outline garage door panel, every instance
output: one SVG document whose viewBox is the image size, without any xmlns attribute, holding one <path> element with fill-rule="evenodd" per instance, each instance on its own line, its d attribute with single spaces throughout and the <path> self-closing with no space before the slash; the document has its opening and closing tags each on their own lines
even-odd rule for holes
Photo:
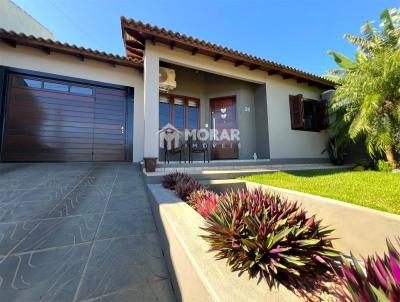
<svg viewBox="0 0 400 302">
<path fill-rule="evenodd" d="M 21 96 L 31 96 L 41 98 L 39 97 L 51 98 L 55 100 L 67 100 L 74 101 L 93 102 L 93 96 L 85 96 L 76 94 L 72 94 L 59 92 L 54 92 L 46 90 L 33 89 L 27 88 L 12 87 L 9 95 L 13 98 L 18 98 Z"/>
<path fill-rule="evenodd" d="M 104 110 L 115 112 L 121 114 L 125 114 L 125 106 L 117 106 L 113 104 L 95 104 L 95 109 Z"/>
<path fill-rule="evenodd" d="M 77 133 L 87 133 L 92 134 L 94 129 L 90 128 L 80 127 L 75 127 L 53 126 L 40 125 L 28 124 L 25 124 L 21 125 L 13 125 L 8 128 L 9 131 L 13 131 L 17 133 L 19 132 L 20 130 L 21 134 L 26 133 L 38 134 L 44 132 L 56 132 Z"/>
<path fill-rule="evenodd" d="M 97 115 L 106 116 L 111 116 L 115 118 L 120 118 L 118 119 L 124 120 L 125 118 L 125 112 L 123 111 L 115 111 L 106 109 L 96 108 L 95 109 L 95 115 L 97 118 Z"/>
<path fill-rule="evenodd" d="M 76 154 L 66 153 L 62 154 L 48 153 L 34 153 L 30 152 L 29 154 L 27 153 L 8 153 L 6 158 L 4 160 L 11 161 L 43 161 L 43 158 L 45 158 L 45 161 L 49 162 L 54 161 L 92 161 L 92 154 Z"/>
<path fill-rule="evenodd" d="M 90 117 L 75 116 L 65 115 L 46 114 L 46 121 L 52 122 L 56 121 L 65 122 L 84 122 L 93 125 L 94 120 L 94 116 Z M 36 120 L 41 121 L 43 121 L 42 116 L 43 115 L 27 112 L 18 112 L 18 118 L 23 118 L 25 121 L 30 122 L 36 123 Z M 12 120 L 12 122 L 17 122 L 17 120 L 14 115 L 10 115 L 10 111 L 8 119 Z"/>
<path fill-rule="evenodd" d="M 40 141 L 45 144 L 52 143 L 69 144 L 67 143 L 76 144 L 87 144 L 88 141 L 87 138 L 69 137 L 63 137 L 55 136 L 53 137 L 49 136 L 47 137 L 42 137 L 41 136 Z M 7 139 L 8 144 L 19 144 L 19 145 L 27 143 L 37 142 L 37 137 L 35 136 L 23 135 L 9 135 Z"/>
<path fill-rule="evenodd" d="M 119 143 L 111 144 L 113 143 L 96 143 L 92 146 L 94 146 L 94 149 L 102 149 L 109 150 L 107 149 L 120 150 L 124 151 L 124 146 Z"/>
<path fill-rule="evenodd" d="M 86 90 L 74 89 L 81 84 L 59 82 L 71 92 L 53 92 L 42 88 L 16 87 L 10 84 L 7 104 L 6 123 L 2 152 L 4 160 L 15 161 L 60 161 L 125 160 L 126 156 L 125 136 L 126 122 L 126 90 L 94 87 L 85 85 Z M 94 95 L 86 96 L 76 94 L 82 91 Z M 45 79 L 37 79 L 43 83 L 52 82 Z"/>
<path fill-rule="evenodd" d="M 124 97 L 108 96 L 107 98 L 103 97 L 98 97 L 97 95 L 96 100 L 96 105 L 101 106 L 107 105 L 111 105 L 117 107 L 125 107 L 126 103 L 126 98 Z"/>
<path fill-rule="evenodd" d="M 124 144 L 124 140 L 121 138 L 112 138 L 108 137 L 106 138 L 98 137 L 94 137 L 93 139 L 93 143 L 96 144 Z"/>
<path fill-rule="evenodd" d="M 49 103 L 31 102 L 24 103 L 17 100 L 14 100 L 14 105 L 17 111 L 22 109 L 21 108 L 29 107 L 33 110 L 39 113 L 43 110 L 49 109 L 61 111 L 75 112 L 92 113 L 93 113 L 93 108 L 88 107 L 76 106 L 67 103 L 51 104 Z M 62 114 L 61 112 L 60 115 Z"/>
<path fill-rule="evenodd" d="M 21 115 L 22 117 L 28 115 L 35 115 L 41 117 L 39 118 L 43 118 L 43 115 L 48 116 L 55 116 L 61 118 L 65 116 L 70 117 L 74 117 L 89 118 L 94 119 L 94 112 L 88 112 L 70 111 L 66 110 L 48 109 L 43 109 L 39 111 L 34 108 L 25 106 L 23 107 L 16 108 L 14 107 L 10 108 L 8 112 L 8 116 L 10 116 Z"/>
<path fill-rule="evenodd" d="M 62 100 L 43 97 L 25 96 L 26 97 L 16 96 L 12 96 L 14 99 L 14 103 L 20 105 L 29 105 L 31 106 L 36 104 L 34 103 L 45 104 L 51 104 L 55 105 L 59 104 L 60 105 L 75 106 L 82 107 L 93 108 L 94 104 L 94 99 L 92 99 L 90 103 L 89 101 L 86 102 L 74 100 Z"/>
<path fill-rule="evenodd" d="M 52 119 L 44 120 L 37 118 L 31 117 L 29 117 L 25 119 L 24 120 L 25 125 L 27 125 L 35 127 L 48 126 L 69 127 L 89 128 L 92 129 L 93 127 L 93 121 L 81 122 L 82 121 L 86 121 L 85 119 L 81 119 L 78 121 L 68 121 Z M 12 118 L 11 123 L 15 124 L 18 122 L 16 119 Z"/>
<path fill-rule="evenodd" d="M 96 96 L 102 97 L 104 95 L 108 96 L 110 95 L 115 96 L 126 97 L 127 95 L 127 94 L 126 90 L 120 89 L 111 89 L 99 87 L 96 87 L 95 90 Z"/>
<path fill-rule="evenodd" d="M 90 148 L 76 148 L 62 147 L 64 146 L 58 147 L 52 147 L 45 145 L 29 145 L 30 153 L 34 153 L 59 154 L 92 154 L 92 152 Z M 12 146 L 8 145 L 6 149 L 6 151 L 14 153 L 18 153 L 20 148 L 17 145 L 17 148 L 13 148 Z"/>
</svg>

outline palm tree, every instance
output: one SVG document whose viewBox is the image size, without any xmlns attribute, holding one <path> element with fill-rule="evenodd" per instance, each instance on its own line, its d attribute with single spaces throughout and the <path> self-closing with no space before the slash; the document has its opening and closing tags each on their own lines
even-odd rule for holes
<svg viewBox="0 0 400 302">
<path fill-rule="evenodd" d="M 398 165 L 395 156 L 396 138 L 400 130 L 400 9 L 387 9 L 380 16 L 381 23 L 378 28 L 370 20 L 361 27 L 361 36 L 345 34 L 345 38 L 358 47 L 354 61 L 341 54 L 333 51 L 328 52 L 334 59 L 341 69 L 328 71 L 338 83 L 330 108 L 332 113 L 341 114 L 343 118 L 332 126 L 333 130 L 337 132 L 345 129 L 349 138 L 354 140 L 362 136 L 366 139 L 367 149 L 370 155 L 374 156 L 378 153 L 384 153 L 389 164 L 394 167 Z"/>
</svg>

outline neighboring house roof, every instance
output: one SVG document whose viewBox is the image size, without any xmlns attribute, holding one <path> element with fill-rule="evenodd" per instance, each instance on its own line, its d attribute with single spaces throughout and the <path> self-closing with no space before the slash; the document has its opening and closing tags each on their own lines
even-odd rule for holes
<svg viewBox="0 0 400 302">
<path fill-rule="evenodd" d="M 257 69 L 266 71 L 271 75 L 277 74 L 281 75 L 285 79 L 295 79 L 298 83 L 306 82 L 310 85 L 315 85 L 324 88 L 331 88 L 336 84 L 325 78 L 291 67 L 251 55 L 189 36 L 176 32 L 155 26 L 132 19 L 121 17 L 121 23 L 127 56 L 131 58 L 142 59 L 144 52 L 145 40 L 150 40 L 154 43 L 159 42 L 169 45 L 171 49 L 177 47 L 191 51 L 193 55 L 199 53 L 205 55 L 212 56 L 216 62 L 221 59 L 230 61 L 236 66 L 246 65 L 251 71 Z"/>
<path fill-rule="evenodd" d="M 29 36 L 22 33 L 17 33 L 13 31 L 9 31 L 0 28 L 0 39 L 12 47 L 17 47 L 17 45 L 21 45 L 40 49 L 49 55 L 53 52 L 61 53 L 75 56 L 83 61 L 85 58 L 99 61 L 115 65 L 121 65 L 141 69 L 143 68 L 143 64 L 142 60 L 134 58 L 130 58 L 100 51 L 60 42 L 52 40 L 35 37 L 31 35 Z"/>
<path fill-rule="evenodd" d="M 0 28 L 3 28 L 7 30 L 13 30 L 17 32 L 22 32 L 28 35 L 33 35 L 37 37 L 41 37 L 47 39 L 54 39 L 53 33 L 37 20 L 16 4 L 10 0 L 0 0 Z"/>
</svg>

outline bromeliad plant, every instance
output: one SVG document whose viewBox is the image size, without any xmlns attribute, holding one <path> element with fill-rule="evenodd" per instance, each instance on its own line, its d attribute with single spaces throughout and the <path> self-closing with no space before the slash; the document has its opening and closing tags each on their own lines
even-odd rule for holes
<svg viewBox="0 0 400 302">
<path fill-rule="evenodd" d="M 364 302 L 400 302 L 400 253 L 388 239 L 387 243 L 388 251 L 382 258 L 377 255 L 364 259 L 365 269 L 361 267 L 357 259 L 352 254 L 352 262 L 345 259 L 342 260 L 342 275 L 339 276 L 340 284 L 336 290 L 340 301 L 347 302 L 359 301 Z M 396 242 L 400 248 L 400 237 Z"/>
<path fill-rule="evenodd" d="M 279 196 L 269 194 L 260 189 L 250 191 L 231 191 L 220 196 L 215 210 L 206 219 L 205 231 L 207 235 L 202 236 L 210 245 L 210 251 L 216 252 L 216 259 L 225 259 L 232 270 L 240 274 L 247 272 L 251 278 L 264 279 L 270 287 L 282 284 L 292 290 L 300 292 L 313 291 L 323 291 L 325 282 L 333 281 L 334 275 L 331 269 L 336 267 L 335 259 L 341 254 L 332 247 L 331 238 L 332 230 L 321 226 L 319 221 L 313 216 L 309 217 L 305 211 L 296 203 L 281 200 Z"/>
<path fill-rule="evenodd" d="M 199 190 L 201 191 L 196 191 L 191 193 L 188 198 L 188 204 L 192 206 L 199 214 L 205 218 L 209 217 L 211 214 L 215 209 L 218 203 L 218 195 L 213 192 L 206 190 Z"/>
<path fill-rule="evenodd" d="M 174 190 L 178 182 L 181 181 L 186 182 L 190 180 L 192 178 L 188 175 L 183 173 L 177 172 L 173 172 L 175 173 L 166 174 L 168 175 L 163 176 L 162 181 L 162 186 L 167 189 Z"/>
<path fill-rule="evenodd" d="M 175 192 L 178 197 L 184 201 L 187 201 L 189 195 L 193 192 L 197 191 L 204 190 L 204 186 L 202 185 L 196 180 L 190 177 L 187 179 L 181 179 L 180 178 L 175 187 Z"/>
</svg>

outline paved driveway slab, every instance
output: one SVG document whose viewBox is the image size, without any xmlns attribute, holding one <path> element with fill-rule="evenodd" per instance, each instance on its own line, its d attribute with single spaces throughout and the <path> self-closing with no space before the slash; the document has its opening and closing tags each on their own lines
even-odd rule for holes
<svg viewBox="0 0 400 302">
<path fill-rule="evenodd" d="M 174 301 L 169 276 L 161 249 L 152 214 L 148 203 L 145 188 L 139 167 L 129 163 L 102 163 L 0 164 L 0 301 L 72 301 Z"/>
</svg>

